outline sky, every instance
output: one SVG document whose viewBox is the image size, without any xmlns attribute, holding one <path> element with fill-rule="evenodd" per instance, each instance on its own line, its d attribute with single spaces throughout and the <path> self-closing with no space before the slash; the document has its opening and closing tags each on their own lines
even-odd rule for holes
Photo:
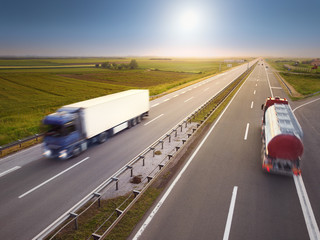
<svg viewBox="0 0 320 240">
<path fill-rule="evenodd" d="M 0 56 L 76 57 L 88 57 L 148 56 L 171 57 L 237 57 L 262 56 L 285 57 L 320 57 L 320 35 L 319 20 L 320 0 L 303 1 L 299 0 L 201 0 L 51 0 L 2 0 L 0 10 Z"/>
</svg>

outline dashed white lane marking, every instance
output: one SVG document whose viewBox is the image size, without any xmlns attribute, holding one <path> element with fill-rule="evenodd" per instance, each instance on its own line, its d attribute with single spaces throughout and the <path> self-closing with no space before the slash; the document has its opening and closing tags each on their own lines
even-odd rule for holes
<svg viewBox="0 0 320 240">
<path fill-rule="evenodd" d="M 179 96 L 179 94 L 178 94 L 177 94 L 172 97 L 174 98 Z"/>
<path fill-rule="evenodd" d="M 253 94 L 255 95 L 256 94 L 256 90 L 255 89 Z"/>
<path fill-rule="evenodd" d="M 236 199 L 238 187 L 236 186 L 234 186 L 232 194 L 231 202 L 230 204 L 228 216 L 224 233 L 223 240 L 227 240 L 229 239 L 229 235 L 230 233 L 232 220 L 235 206 Z"/>
<path fill-rule="evenodd" d="M 251 110 L 253 108 L 253 104 L 254 102 L 252 100 L 251 105 Z"/>
<path fill-rule="evenodd" d="M 166 102 L 170 100 L 170 98 L 166 99 L 163 101 Z"/>
<path fill-rule="evenodd" d="M 10 173 L 21 168 L 21 166 L 16 166 L 12 168 L 1 173 L 0 172 L 0 177 L 5 176 L 5 175 Z"/>
<path fill-rule="evenodd" d="M 146 123 L 143 125 L 145 126 L 151 123 L 164 115 L 165 114 L 162 114 L 160 115 Z"/>
<path fill-rule="evenodd" d="M 157 103 L 153 105 L 150 107 L 152 108 L 159 105 L 161 103 Z"/>
<path fill-rule="evenodd" d="M 185 103 L 193 99 L 195 97 L 192 97 L 188 99 L 183 102 Z"/>
<path fill-rule="evenodd" d="M 245 133 L 244 140 L 248 140 L 247 139 L 249 128 L 249 123 L 247 123 L 246 129 Z"/>
<path fill-rule="evenodd" d="M 89 157 L 86 157 L 86 158 L 75 164 L 63 171 L 49 179 L 33 188 L 25 193 L 19 196 L 19 198 L 23 198 L 25 196 L 41 187 L 51 181 L 68 171 L 85 161 L 89 159 Z"/>
</svg>

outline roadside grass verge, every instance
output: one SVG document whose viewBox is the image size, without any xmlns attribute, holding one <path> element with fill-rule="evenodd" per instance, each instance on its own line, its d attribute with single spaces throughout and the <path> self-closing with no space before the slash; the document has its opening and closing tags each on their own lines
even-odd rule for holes
<svg viewBox="0 0 320 240">
<path fill-rule="evenodd" d="M 280 75 L 297 91 L 305 97 L 311 94 L 313 94 L 320 91 L 320 75 L 299 74 L 295 74 L 285 73 L 281 72 Z"/>
<path fill-rule="evenodd" d="M 111 224 L 117 217 L 117 215 L 114 211 L 115 207 L 119 206 L 128 196 L 123 196 L 112 199 L 101 200 L 101 208 L 97 205 L 90 208 L 82 215 L 78 219 L 79 229 L 77 230 L 74 229 L 74 223 L 72 222 L 58 234 L 52 239 L 60 240 L 88 239 L 94 231 L 96 231 L 98 227 L 106 221 L 106 217 L 112 214 L 114 215 L 108 220 L 102 229 L 96 233 L 101 235 Z M 161 193 L 162 189 L 154 187 L 150 187 L 136 203 L 126 214 L 125 216 L 113 230 L 105 239 L 127 239 L 131 232 L 135 226 L 142 218 L 146 211 L 151 207 L 153 203 Z M 123 210 L 126 206 L 122 205 Z M 49 239 L 52 237 L 50 236 L 45 239 Z M 83 209 L 87 208 L 85 206 Z M 88 203 L 88 205 L 92 203 Z"/>
<path fill-rule="evenodd" d="M 309 73 L 299 72 L 299 70 L 289 71 L 283 66 L 286 64 L 290 65 L 294 65 L 296 61 L 292 59 L 266 59 L 269 64 L 273 67 L 286 82 L 293 93 L 292 97 L 288 91 L 288 94 L 292 100 L 297 100 L 311 96 L 315 94 L 319 94 L 320 88 L 320 68 L 313 70 Z M 311 68 L 312 66 L 305 64 L 301 64 L 297 65 L 302 68 Z M 311 60 L 309 59 L 295 59 L 301 62 L 307 60 Z"/>
</svg>

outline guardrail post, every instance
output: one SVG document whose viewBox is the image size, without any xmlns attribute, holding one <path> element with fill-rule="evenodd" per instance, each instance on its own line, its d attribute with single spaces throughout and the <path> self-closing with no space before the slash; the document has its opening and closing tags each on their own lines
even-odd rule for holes
<svg viewBox="0 0 320 240">
<path fill-rule="evenodd" d="M 187 134 L 188 136 L 188 138 L 190 138 L 192 134 Z"/>
<path fill-rule="evenodd" d="M 139 192 L 141 191 L 134 190 L 133 189 L 134 198 L 141 193 Z"/>
<path fill-rule="evenodd" d="M 118 185 L 119 179 L 114 177 L 114 178 L 111 179 L 116 182 L 116 192 L 119 188 L 118 189 L 119 186 Z"/>
<path fill-rule="evenodd" d="M 102 236 L 95 233 L 91 233 L 93 234 L 90 236 L 92 236 L 94 240 L 99 240 Z"/>
<path fill-rule="evenodd" d="M 185 124 L 185 128 L 187 128 L 187 123 L 188 121 L 186 119 Z"/>
<path fill-rule="evenodd" d="M 161 143 L 161 149 L 163 149 L 164 143 L 164 142 L 165 141 L 161 140 L 158 142 Z"/>
<path fill-rule="evenodd" d="M 182 140 L 182 143 L 185 144 L 186 140 Z"/>
<path fill-rule="evenodd" d="M 94 197 L 98 197 L 98 207 L 101 207 L 101 194 L 96 192 L 92 194 L 94 194 Z"/>
<path fill-rule="evenodd" d="M 154 177 L 147 176 L 148 182 L 149 183 L 153 178 Z"/>
<path fill-rule="evenodd" d="M 181 133 L 182 131 L 182 124 L 180 124 L 179 126 L 180 128 Z"/>
<path fill-rule="evenodd" d="M 145 157 L 143 156 L 139 156 L 139 158 L 143 160 L 143 166 L 145 166 Z"/>
<path fill-rule="evenodd" d="M 22 140 L 18 139 L 19 143 L 19 147 L 21 148 L 21 141 Z"/>
<path fill-rule="evenodd" d="M 167 136 L 169 139 L 169 144 L 171 141 L 171 135 L 169 134 L 167 134 Z"/>
<path fill-rule="evenodd" d="M 159 165 L 159 170 L 163 169 L 161 168 L 164 167 L 164 164 L 159 164 L 158 167 Z"/>
<path fill-rule="evenodd" d="M 118 218 L 123 212 L 123 211 L 117 208 L 116 210 Z"/>
<path fill-rule="evenodd" d="M 195 128 L 192 129 L 193 133 L 197 130 Z"/>
<path fill-rule="evenodd" d="M 129 166 L 128 164 L 127 169 L 130 169 L 131 170 L 131 174 L 130 177 L 133 177 L 133 166 Z"/>
<path fill-rule="evenodd" d="M 173 132 L 175 132 L 175 137 L 177 137 L 177 129 L 174 129 Z"/>
<path fill-rule="evenodd" d="M 153 151 L 153 157 L 155 157 L 155 149 L 156 148 L 152 147 L 149 149 Z"/>
<path fill-rule="evenodd" d="M 78 219 L 78 214 L 72 212 L 71 211 L 70 216 L 74 218 L 75 222 L 75 230 L 78 230 L 78 221 L 77 217 Z"/>
<path fill-rule="evenodd" d="M 180 148 L 181 147 L 176 147 L 176 151 L 178 151 Z"/>
<path fill-rule="evenodd" d="M 168 156 L 169 160 L 174 156 L 170 154 Z"/>
</svg>

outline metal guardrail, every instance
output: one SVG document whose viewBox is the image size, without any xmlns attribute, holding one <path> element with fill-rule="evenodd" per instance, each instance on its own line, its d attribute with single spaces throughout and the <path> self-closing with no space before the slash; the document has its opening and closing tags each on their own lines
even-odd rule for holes
<svg viewBox="0 0 320 240">
<path fill-rule="evenodd" d="M 35 134 L 35 135 L 25 138 L 21 140 L 20 139 L 14 142 L 4 145 L 0 146 L 0 157 L 2 157 L 3 153 L 3 151 L 8 150 L 6 149 L 12 148 L 19 145 L 20 150 L 22 148 L 22 144 L 27 142 L 29 141 L 36 140 L 38 142 L 40 138 L 41 138 L 45 135 L 43 134 Z"/>
<path fill-rule="evenodd" d="M 252 65 L 249 69 L 219 92 L 178 124 L 171 130 L 166 133 L 140 153 L 109 178 L 92 191 L 85 197 L 41 232 L 35 237 L 32 239 L 43 239 L 55 230 L 59 226 L 69 218 L 71 217 L 71 220 L 61 227 L 50 239 L 53 239 L 56 234 L 57 234 L 64 228 L 74 221 L 76 230 L 78 227 L 78 223 L 77 219 L 86 211 L 97 202 L 100 204 L 100 200 L 102 196 L 101 192 L 113 183 L 116 183 L 116 191 L 118 187 L 118 180 L 120 176 L 127 171 L 130 170 L 132 176 L 132 166 L 140 161 L 144 161 L 145 155 L 152 151 L 154 152 L 155 148 L 160 144 L 163 144 L 164 139 L 170 138 L 173 133 L 177 134 L 178 129 L 182 128 L 183 124 L 187 125 L 189 123 L 199 114 L 222 93 L 238 80 L 239 81 L 219 102 L 204 118 L 197 126 L 186 140 L 182 140 L 182 145 L 178 147 L 170 154 L 165 157 L 170 160 L 182 149 L 181 146 L 185 144 L 189 139 L 189 138 L 209 117 L 214 111 L 243 79 L 247 77 L 255 65 Z M 148 183 L 140 192 L 133 192 L 125 201 L 125 202 L 134 195 L 133 201 L 122 211 L 116 209 L 107 220 L 117 213 L 118 215 L 116 219 L 110 227 L 105 231 L 103 235 L 98 235 L 94 233 L 88 238 L 100 239 L 107 235 L 116 224 L 139 198 L 142 194 L 150 185 L 153 181 L 168 164 L 167 163 L 158 165 L 159 171 L 152 176 L 148 176 L 143 180 L 147 179 Z M 78 210 L 92 199 L 96 199 L 84 210 L 78 214 L 74 213 Z"/>
</svg>

